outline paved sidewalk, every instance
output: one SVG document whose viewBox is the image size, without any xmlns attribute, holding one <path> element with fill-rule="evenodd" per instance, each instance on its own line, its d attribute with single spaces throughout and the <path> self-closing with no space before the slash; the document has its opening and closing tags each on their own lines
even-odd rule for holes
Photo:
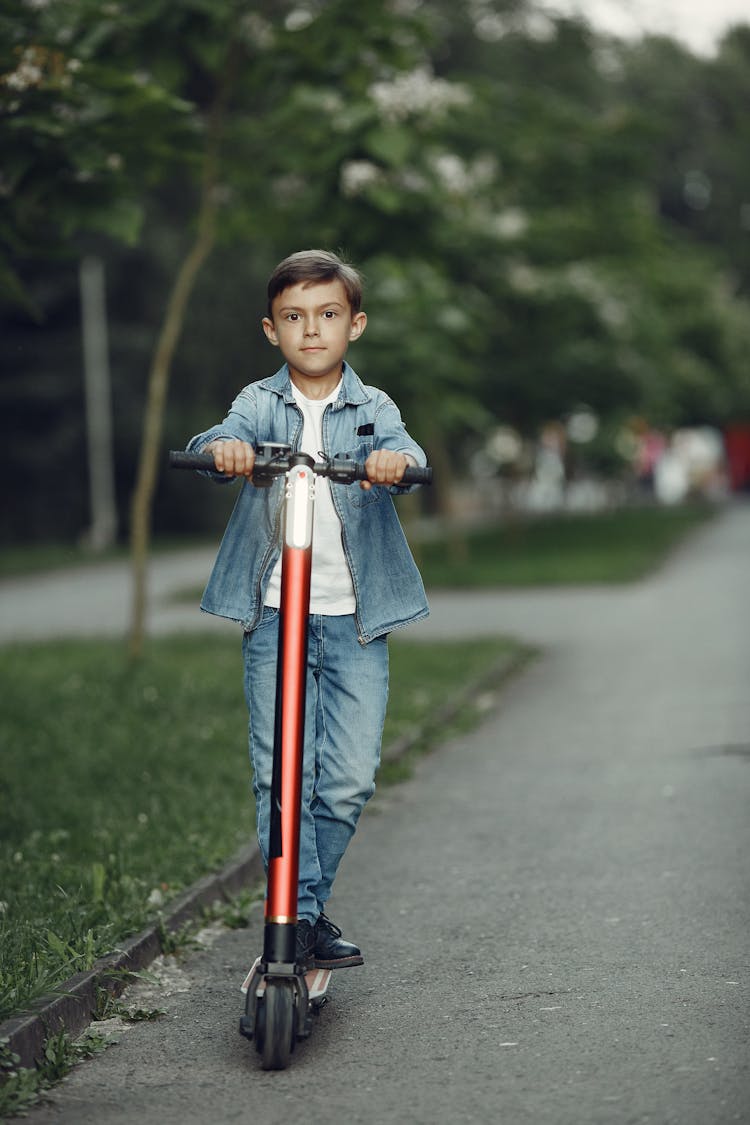
<svg viewBox="0 0 750 1125">
<path fill-rule="evenodd" d="M 100 636 L 124 636 L 128 630 L 132 600 L 132 584 L 128 561 L 115 561 L 0 581 L 0 644 L 16 640 L 42 640 L 49 637 Z M 175 603 L 172 599 L 176 592 L 199 587 L 206 581 L 216 552 L 216 548 L 198 548 L 155 555 L 150 560 L 148 590 L 148 630 L 155 635 L 188 629 L 232 629 L 232 624 L 200 612 L 196 604 Z"/>
<path fill-rule="evenodd" d="M 150 1002 L 166 1011 L 163 1019 L 124 1030 L 119 1044 L 77 1070 L 29 1119 L 32 1125 L 215 1125 L 252 1119 L 271 1125 L 302 1117 L 335 1125 L 427 1125 L 498 1121 L 521 1125 L 718 1125 L 748 1121 L 750 1012 L 749 802 L 750 798 L 750 508 L 737 505 L 699 533 L 651 580 L 626 588 L 432 596 L 433 617 L 409 631 L 416 638 L 509 632 L 545 645 L 545 655 L 507 689 L 481 729 L 445 745 L 421 763 L 414 780 L 378 794 L 343 864 L 331 915 L 365 948 L 365 968 L 338 973 L 318 1026 L 284 1073 L 265 1073 L 236 1029 L 242 1003 L 237 987 L 261 940 L 260 912 L 249 930 L 215 935 L 211 946 L 174 967 L 160 997 Z"/>
</svg>

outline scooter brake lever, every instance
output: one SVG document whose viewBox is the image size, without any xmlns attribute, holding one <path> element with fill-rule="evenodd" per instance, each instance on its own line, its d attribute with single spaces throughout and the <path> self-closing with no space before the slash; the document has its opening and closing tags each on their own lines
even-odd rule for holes
<svg viewBox="0 0 750 1125">
<path fill-rule="evenodd" d="M 333 458 L 326 463 L 325 471 L 320 474 L 325 476 L 336 483 L 349 484 L 360 478 L 361 466 L 356 462 L 348 459 L 340 458 Z M 320 472 L 320 466 L 316 464 L 316 470 Z"/>
</svg>

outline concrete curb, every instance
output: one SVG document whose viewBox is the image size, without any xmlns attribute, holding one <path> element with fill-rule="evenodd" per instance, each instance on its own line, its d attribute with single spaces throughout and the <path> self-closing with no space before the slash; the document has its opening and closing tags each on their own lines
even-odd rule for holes
<svg viewBox="0 0 750 1125">
<path fill-rule="evenodd" d="M 127 984 L 126 975 L 149 966 L 162 952 L 161 932 L 176 933 L 187 923 L 197 918 L 201 910 L 248 887 L 263 878 L 263 865 L 257 844 L 251 844 L 237 854 L 219 871 L 203 877 L 174 901 L 165 916 L 125 942 L 115 953 L 99 959 L 90 970 L 76 974 L 60 985 L 59 990 L 39 998 L 27 1011 L 0 1024 L 0 1041 L 7 1040 L 9 1049 L 20 1058 L 20 1067 L 30 1068 L 43 1060 L 46 1040 L 62 1030 L 72 1037 L 80 1035 L 90 1023 L 99 1003 L 102 988 L 116 997 Z"/>
<path fill-rule="evenodd" d="M 19 1067 L 30 1068 L 43 1061 L 46 1040 L 62 1031 L 74 1038 L 81 1034 L 91 1022 L 103 989 L 115 997 L 124 989 L 128 972 L 135 972 L 149 966 L 162 953 L 161 932 L 176 933 L 187 923 L 196 920 L 202 910 L 245 889 L 263 878 L 263 864 L 257 843 L 252 843 L 241 850 L 219 871 L 203 877 L 170 904 L 169 912 L 156 922 L 125 942 L 116 952 L 98 960 L 90 970 L 77 974 L 61 984 L 58 991 L 39 998 L 27 1011 L 0 1024 L 0 1042 L 7 1041 L 8 1048 L 19 1057 Z M 504 655 L 419 727 L 406 733 L 387 747 L 383 754 L 383 763 L 395 763 L 456 717 L 460 711 L 491 688 L 498 688 L 516 671 L 521 669 L 532 652 L 528 648 Z"/>
</svg>

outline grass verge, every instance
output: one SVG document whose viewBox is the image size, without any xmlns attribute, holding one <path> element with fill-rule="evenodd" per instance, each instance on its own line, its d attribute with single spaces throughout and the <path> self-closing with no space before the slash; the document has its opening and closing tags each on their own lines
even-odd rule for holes
<svg viewBox="0 0 750 1125">
<path fill-rule="evenodd" d="M 141 663 L 130 664 L 120 643 L 83 641 L 11 646 L 0 651 L 5 700 L 0 727 L 5 762 L 0 781 L 0 802 L 5 810 L 0 830 L 0 1019 L 7 1018 L 117 946 L 125 938 L 159 916 L 159 908 L 185 886 L 225 861 L 254 834 L 239 646 L 224 639 L 201 636 L 152 640 Z M 502 654 L 521 659 L 525 650 L 504 639 L 425 646 L 398 639 L 391 644 L 391 699 L 385 739 L 387 745 L 421 722 Z"/>
<path fill-rule="evenodd" d="M 548 516 L 510 519 L 499 525 L 471 533 L 451 549 L 444 541 L 423 543 L 419 550 L 420 568 L 427 586 L 468 588 L 502 586 L 523 586 L 626 582 L 640 578 L 662 562 L 666 556 L 688 533 L 714 516 L 716 509 L 708 505 L 693 504 L 667 508 L 662 507 L 624 508 L 605 513 Z"/>
</svg>

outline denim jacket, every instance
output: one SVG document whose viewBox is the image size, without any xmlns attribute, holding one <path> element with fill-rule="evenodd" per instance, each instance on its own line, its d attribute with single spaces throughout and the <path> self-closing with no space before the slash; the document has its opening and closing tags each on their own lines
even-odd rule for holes
<svg viewBox="0 0 750 1125">
<path fill-rule="evenodd" d="M 332 499 L 341 523 L 343 544 L 355 591 L 358 635 L 362 644 L 426 616 L 429 612 L 423 584 L 400 524 L 391 495 L 413 490 L 409 487 L 361 489 L 358 483 L 346 485 L 331 482 Z M 260 620 L 268 581 L 280 551 L 280 526 L 284 487 L 283 477 L 278 477 L 269 488 L 257 488 L 243 481 L 201 603 L 202 610 L 239 621 L 246 632 L 254 629 Z M 410 454 L 421 467 L 426 464 L 425 452 L 409 437 L 395 403 L 381 390 L 364 385 L 346 362 L 338 400 L 326 407 L 323 419 L 323 455 L 340 456 L 363 462 L 374 449 L 383 448 Z M 235 399 L 224 422 L 192 438 L 187 448 L 195 453 L 214 440 L 238 438 L 255 446 L 264 441 L 285 442 L 297 450 L 304 421 L 293 397 L 289 371 L 286 363 L 273 377 L 246 386 Z"/>
</svg>

